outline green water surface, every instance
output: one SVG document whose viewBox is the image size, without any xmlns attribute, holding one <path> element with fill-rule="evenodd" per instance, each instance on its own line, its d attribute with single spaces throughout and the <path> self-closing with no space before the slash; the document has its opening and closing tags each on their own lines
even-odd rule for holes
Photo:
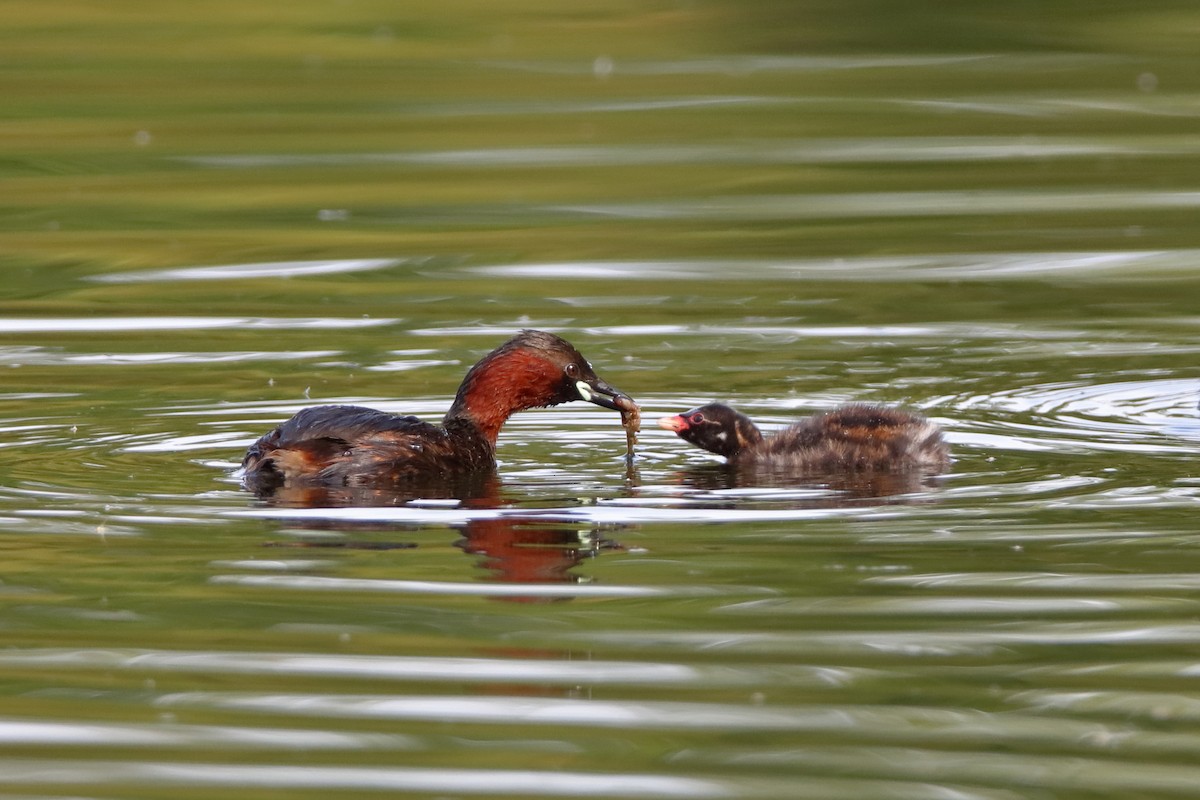
<svg viewBox="0 0 1200 800">
<path fill-rule="evenodd" d="M 279 4 L 3 3 L 0 19 L 0 627 L 0 795 L 17 798 L 366 797 L 1092 798 L 1191 797 L 1200 783 L 1197 422 L 1200 232 L 1200 10 L 1192 3 L 591 2 L 303 2 Z M 233 473 L 253 438 L 307 404 L 350 401 L 437 419 L 469 365 L 520 327 L 555 329 L 579 346 L 603 377 L 640 400 L 648 423 L 631 471 L 616 416 L 582 403 L 516 416 L 502 433 L 498 494 L 482 511 L 442 502 L 291 513 L 241 492 Z M 908 494 L 863 498 L 827 485 L 734 486 L 715 460 L 653 427 L 653 418 L 717 398 L 732 400 L 769 428 L 844 400 L 914 406 L 945 426 L 956 458 L 951 474 Z"/>
</svg>

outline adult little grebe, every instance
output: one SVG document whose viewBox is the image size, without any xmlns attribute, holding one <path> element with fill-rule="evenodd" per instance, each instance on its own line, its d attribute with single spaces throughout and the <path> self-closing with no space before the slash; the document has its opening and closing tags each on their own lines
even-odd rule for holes
<svg viewBox="0 0 1200 800">
<path fill-rule="evenodd" d="M 582 399 L 627 414 L 637 414 L 633 399 L 602 381 L 582 355 L 564 339 L 544 331 L 524 330 L 494 350 L 469 369 L 440 425 L 368 408 L 333 404 L 305 409 L 256 441 L 243 459 L 244 486 L 257 492 L 304 485 L 384 486 L 437 476 L 453 476 L 494 469 L 496 439 L 503 424 L 514 412 Z"/>
<path fill-rule="evenodd" d="M 658 420 L 659 427 L 673 431 L 681 438 L 706 450 L 726 457 L 730 464 L 768 466 L 808 473 L 828 473 L 854 471 L 944 470 L 950 463 L 949 452 L 940 427 L 916 413 L 878 405 L 852 404 L 809 417 L 765 438 L 749 417 L 722 403 L 713 403 Z"/>
</svg>

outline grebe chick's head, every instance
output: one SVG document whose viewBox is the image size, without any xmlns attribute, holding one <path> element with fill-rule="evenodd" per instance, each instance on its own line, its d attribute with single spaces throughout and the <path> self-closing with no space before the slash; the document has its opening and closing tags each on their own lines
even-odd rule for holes
<svg viewBox="0 0 1200 800">
<path fill-rule="evenodd" d="M 752 449 L 762 442 L 762 434 L 750 418 L 727 405 L 720 403 L 710 403 L 676 415 L 663 417 L 658 420 L 658 427 L 673 431 L 682 439 L 705 450 L 721 455 L 731 460 L 736 458 L 745 450 Z"/>
<path fill-rule="evenodd" d="M 496 429 L 513 412 L 579 400 L 584 400 L 611 410 L 628 411 L 638 408 L 632 399 L 597 376 L 589 362 L 569 342 L 554 334 L 537 330 L 523 330 L 484 357 L 470 369 L 464 379 L 446 419 L 469 418 L 485 430 Z"/>
</svg>

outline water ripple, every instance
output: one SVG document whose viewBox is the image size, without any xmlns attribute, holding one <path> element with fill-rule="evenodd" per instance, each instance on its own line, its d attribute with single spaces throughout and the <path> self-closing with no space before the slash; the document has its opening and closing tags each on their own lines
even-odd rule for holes
<svg viewBox="0 0 1200 800">
<path fill-rule="evenodd" d="M 174 268 L 170 269 L 107 273 L 87 277 L 90 281 L 108 283 L 171 282 L 250 279 L 255 278 L 288 278 L 378 270 L 384 269 L 403 263 L 404 259 L 341 259 L 343 260 L 268 262 Z"/>
<path fill-rule="evenodd" d="M 156 787 L 221 787 L 244 790 L 335 791 L 339 792 L 382 791 L 485 795 L 671 798 L 730 798 L 740 794 L 720 783 L 702 779 L 652 775 L 524 770 L 475 770 L 450 768 L 301 766 L 295 765 L 246 765 L 234 763 L 136 762 L 55 759 L 46 761 L 7 759 L 0 762 L 0 771 L 11 784 L 52 786 L 80 784 L 90 786 L 151 784 Z"/>
<path fill-rule="evenodd" d="M 578 636 L 585 640 L 640 648 L 698 651 L 735 650 L 743 654 L 804 654 L 805 658 L 864 656 L 914 658 L 993 658 L 1019 647 L 1051 648 L 1102 645 L 1113 647 L 1144 647 L 1152 645 L 1200 646 L 1200 625 L 1187 623 L 1138 625 L 1126 621 L 1106 621 L 1099 622 L 1053 623 L 1016 625 L 1005 623 L 982 629 L 950 630 L 765 633 L 727 632 L 597 632 Z"/>
<path fill-rule="evenodd" d="M 743 282 L 791 279 L 844 281 L 987 280 L 1078 277 L 1124 279 L 1143 279 L 1157 275 L 1190 274 L 1200 257 L 1200 249 L 1128 250 L 1057 252 L 1010 252 L 851 257 L 820 259 L 748 259 L 726 260 L 715 259 L 608 261 L 481 265 L 459 268 L 465 272 L 516 278 L 580 280 L 714 280 Z"/>
<path fill-rule="evenodd" d="M 184 352 L 163 351 L 128 353 L 73 353 L 39 347 L 7 348 L 0 347 L 0 364 L 52 366 L 65 365 L 107 365 L 124 366 L 135 365 L 239 363 L 261 361 L 284 361 L 326 358 L 339 355 L 342 351 L 332 350 Z"/>
<path fill-rule="evenodd" d="M 34 318 L 0 318 L 0 333 L 95 332 L 143 332 L 176 330 L 188 332 L 199 330 L 230 329 L 240 330 L 267 329 L 346 329 L 374 327 L 396 324 L 400 320 L 388 318 L 290 318 L 179 316 L 166 315 L 154 317 L 93 317 L 59 318 L 44 317 Z"/>
<path fill-rule="evenodd" d="M 873 576 L 864 579 L 864 583 L 941 590 L 1013 589 L 1019 592 L 1076 590 L 1090 594 L 1116 592 L 1154 593 L 1167 592 L 1194 592 L 1200 590 L 1200 575 L 1189 573 L 1104 573 L 1100 574 L 1019 572 L 989 572 L 985 573 L 952 573 Z"/>
<path fill-rule="evenodd" d="M 613 70 L 622 74 L 639 75 L 747 75 L 759 72 L 820 72 L 848 70 L 922 68 L 929 67 L 961 69 L 970 66 L 987 69 L 1029 69 L 1034 65 L 1082 66 L 1108 62 L 1107 57 L 1071 54 L 942 54 L 916 55 L 885 53 L 865 53 L 860 55 L 733 55 L 673 60 L 623 60 L 614 64 Z M 595 73 L 595 63 L 584 60 L 562 62 L 548 61 L 489 61 L 481 62 L 484 66 L 524 72 L 571 75 Z"/>
<path fill-rule="evenodd" d="M 1077 330 L 998 323 L 938 323 L 881 325 L 877 324 L 847 325 L 819 324 L 808 325 L 786 324 L 782 320 L 775 324 L 759 319 L 740 323 L 704 323 L 636 324 L 597 326 L 550 324 L 538 325 L 541 329 L 557 333 L 579 332 L 591 335 L 630 337 L 665 336 L 705 337 L 723 341 L 731 337 L 754 337 L 760 345 L 765 339 L 840 338 L 846 337 L 879 339 L 900 338 L 929 338 L 942 342 L 951 338 L 1017 340 L 1046 338 L 1064 341 L 1077 339 L 1081 333 Z M 410 329 L 407 333 L 417 336 L 474 336 L 499 337 L 515 334 L 517 326 L 501 323 L 493 325 L 432 327 Z"/>
<path fill-rule="evenodd" d="M 1138 95 L 1122 93 L 1099 97 L 1067 96 L 1033 97 L 1026 95 L 944 98 L 886 98 L 884 103 L 940 114 L 959 113 L 1040 118 L 1077 117 L 1113 117 L 1121 115 L 1147 117 L 1192 118 L 1200 116 L 1200 106 L 1194 94 L 1186 95 L 1171 93 L 1142 94 Z"/>
<path fill-rule="evenodd" d="M 517 585 L 433 581 L 363 579 L 346 579 L 316 576 L 271 575 L 217 575 L 209 579 L 212 584 L 236 585 L 248 587 L 316 591 L 394 593 L 433 595 L 560 598 L 577 597 L 595 600 L 607 598 L 636 598 L 673 596 L 707 596 L 724 592 L 713 587 L 688 587 L 610 586 L 590 584 L 543 584 L 524 582 Z"/>
<path fill-rule="evenodd" d="M 0 664 L 12 668 L 55 669 L 82 669 L 212 673 L 414 681 L 461 682 L 465 681 L 563 685 L 585 684 L 606 685 L 635 684 L 639 685 L 744 684 L 761 678 L 755 670 L 708 668 L 669 663 L 622 661 L 565 661 L 557 660 L 339 655 L 280 653 L 181 651 L 110 649 L 11 649 L 0 650 Z M 854 679 L 857 670 L 823 670 L 811 667 L 798 667 L 793 671 L 801 681 L 827 685 Z"/>
<path fill-rule="evenodd" d="M 779 767 L 803 773 L 810 771 L 854 774 L 858 776 L 942 782 L 963 782 L 971 785 L 1019 787 L 1039 795 L 1049 789 L 1067 793 L 1056 796 L 1092 795 L 1114 797 L 1191 797 L 1200 783 L 1200 767 L 1159 763 L 1140 763 L 1124 758 L 1113 758 L 1113 749 L 1123 750 L 1130 737 L 1115 731 L 1111 736 L 1100 738 L 1089 748 L 1095 756 L 991 753 L 957 750 L 938 751 L 906 747 L 829 747 L 793 748 L 722 754 L 707 751 L 690 753 L 687 762 L 745 767 L 752 765 Z"/>
<path fill-rule="evenodd" d="M 205 692 L 185 692 L 160 696 L 155 705 L 170 708 L 194 706 L 303 716 L 484 723 L 595 726 L 640 729 L 676 729 L 781 731 L 786 730 L 843 730 L 863 726 L 859 718 L 888 716 L 893 722 L 903 715 L 902 709 L 881 710 L 815 706 L 806 708 L 785 709 L 714 703 L 613 701 L 518 697 L 478 697 L 369 695 L 275 694 Z M 927 723 L 934 712 L 920 709 L 910 713 Z M 944 718 L 954 717 L 956 712 L 941 712 Z"/>
<path fill-rule="evenodd" d="M 953 596 L 944 598 L 920 598 L 888 597 L 884 598 L 830 597 L 817 600 L 787 599 L 756 600 L 717 608 L 714 612 L 763 616 L 799 616 L 827 618 L 850 617 L 1007 617 L 1037 616 L 1043 618 L 1053 616 L 1102 616 L 1119 613 L 1160 611 L 1181 614 L 1191 613 L 1200 602 L 1176 598 L 1132 598 L 1106 599 L 1086 597 L 1054 598 Z M 863 583 L 872 583 L 868 577 Z"/>
<path fill-rule="evenodd" d="M 1117 418 L 1129 418 L 1156 423 L 1182 418 L 1195 419 L 1197 398 L 1200 394 L 1200 383 L 1192 379 L 1163 378 L 1159 379 L 1091 383 L 1080 381 L 1039 384 L 996 392 L 985 397 L 965 398 L 956 402 L 956 407 L 965 409 L 985 405 L 1019 413 L 1031 413 L 1061 417 L 1071 415 L 1079 422 L 1081 416 Z M 1088 426 L 1098 425 L 1096 420 L 1086 420 Z"/>
<path fill-rule="evenodd" d="M 1200 742 L 1188 734 L 1129 730 L 1125 725 L 1111 726 L 1093 721 L 1017 712 L 1000 713 L 903 705 L 865 706 L 849 704 L 782 707 L 743 704 L 654 701 L 616 701 L 518 697 L 423 697 L 409 696 L 188 692 L 161 696 L 155 703 L 166 708 L 193 707 L 304 717 L 513 725 L 568 726 L 641 730 L 802 733 L 856 740 L 863 747 L 875 742 L 962 748 L 1047 749 L 1071 742 L 1091 751 L 1106 751 L 1119 742 L 1125 755 L 1184 756 L 1193 758 L 1200 754 Z"/>
<path fill-rule="evenodd" d="M 972 162 L 1124 156 L 1192 156 L 1200 154 L 1200 142 L 1189 136 L 1101 138 L 1097 137 L 1033 137 L 1018 139 L 1004 137 L 966 136 L 958 137 L 892 137 L 827 139 L 761 140 L 734 144 L 565 146 L 495 148 L 468 150 L 354 153 L 238 154 L 181 157 L 176 160 L 203 167 L 226 169 L 317 167 L 396 166 L 547 169 L 584 166 L 712 165 L 717 164 L 750 165 Z M 91 278 L 103 282 L 127 282 L 160 280 L 202 280 L 261 277 L 286 277 L 380 269 L 399 264 L 401 260 L 363 259 L 320 262 L 288 262 L 188 268 L 112 274 Z M 698 98 L 685 101 L 661 100 L 627 104 L 632 111 L 638 106 L 660 108 L 710 105 L 788 103 L 788 98 Z M 608 104 L 577 107 L 557 106 L 547 109 L 559 113 L 581 110 L 606 111 L 627 110 L 626 105 Z M 486 114 L 484 108 L 476 106 L 473 113 Z"/>
<path fill-rule="evenodd" d="M 890 192 L 788 195 L 728 196 L 701 199 L 660 200 L 653 203 L 613 203 L 549 206 L 539 210 L 575 219 L 584 219 L 597 217 L 642 220 L 698 220 L 749 221 L 783 219 L 844 219 L 864 217 L 892 218 L 913 217 L 1054 214 L 1112 211 L 1127 213 L 1140 210 L 1189 209 L 1200 207 L 1200 191 L 1183 191 L 1038 189 L 1034 190 L 981 190 Z"/>
<path fill-rule="evenodd" d="M 1111 717 L 1119 720 L 1138 719 L 1154 723 L 1177 722 L 1200 722 L 1200 700 L 1196 696 L 1154 691 L 1115 691 L 1111 690 L 1085 691 L 1032 690 L 1015 693 L 1008 698 L 1009 702 L 1035 711 L 1066 712 L 1091 716 Z"/>
<path fill-rule="evenodd" d="M 647 98 L 635 97 L 607 100 L 475 101 L 465 104 L 438 103 L 412 104 L 404 106 L 404 112 L 431 117 L 522 115 L 569 115 L 585 113 L 618 113 L 722 108 L 731 107 L 765 107 L 796 104 L 797 100 L 791 97 L 774 95 L 721 95 L 704 94 L 700 95 L 665 96 Z"/>
<path fill-rule="evenodd" d="M 326 750 L 354 750 L 370 748 L 411 749 L 417 745 L 410 737 L 393 734 L 370 734 L 291 729 L 255 728 L 203 725 L 183 725 L 164 723 L 138 724 L 0 719 L 0 744 L 7 746 L 32 746 L 169 747 L 192 747 L 201 748 L 224 747 L 267 749 Z"/>
</svg>

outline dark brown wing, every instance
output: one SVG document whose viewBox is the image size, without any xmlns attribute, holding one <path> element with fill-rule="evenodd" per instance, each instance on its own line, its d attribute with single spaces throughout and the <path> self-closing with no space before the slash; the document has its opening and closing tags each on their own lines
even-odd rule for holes
<svg viewBox="0 0 1200 800">
<path fill-rule="evenodd" d="M 357 406 L 330 405 L 305 409 L 256 441 L 248 450 L 243 461 L 245 485 L 255 490 L 288 484 L 313 484 L 364 485 L 393 482 L 406 476 L 433 469 L 456 448 L 444 429 L 411 416 L 400 416 Z"/>
</svg>

